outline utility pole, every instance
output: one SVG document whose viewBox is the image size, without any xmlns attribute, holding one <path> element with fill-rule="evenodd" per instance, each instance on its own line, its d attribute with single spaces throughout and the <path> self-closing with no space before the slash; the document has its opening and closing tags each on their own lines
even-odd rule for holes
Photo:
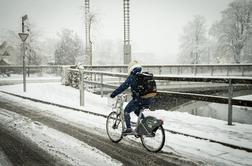
<svg viewBox="0 0 252 166">
<path fill-rule="evenodd" d="M 84 58 L 85 62 L 83 62 L 87 65 L 91 65 L 92 67 L 92 49 L 91 34 L 90 35 L 91 27 L 90 10 L 89 0 L 85 0 L 85 29 L 86 41 L 85 56 Z"/>
<path fill-rule="evenodd" d="M 24 25 L 25 27 L 24 23 L 26 19 L 27 21 L 28 17 L 27 15 L 26 15 L 22 17 L 22 33 L 20 33 L 18 34 L 22 41 L 22 46 L 21 50 L 23 59 L 23 91 L 26 92 L 26 74 L 25 59 L 25 41 L 27 38 L 29 34 L 28 33 L 24 33 Z"/>
<path fill-rule="evenodd" d="M 130 7 L 129 0 L 123 0 L 124 17 L 124 64 L 128 64 L 131 60 L 131 52 L 130 35 Z"/>
</svg>

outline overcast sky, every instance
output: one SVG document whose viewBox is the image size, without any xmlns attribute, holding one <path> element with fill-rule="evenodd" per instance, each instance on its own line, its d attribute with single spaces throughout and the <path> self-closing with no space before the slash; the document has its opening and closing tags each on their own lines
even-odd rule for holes
<svg viewBox="0 0 252 166">
<path fill-rule="evenodd" d="M 130 0 L 131 36 L 132 52 L 141 52 L 152 53 L 157 57 L 169 57 L 167 63 L 173 63 L 175 60 L 175 56 L 178 52 L 179 44 L 179 37 L 182 32 L 183 26 L 189 22 L 196 15 L 201 15 L 205 17 L 207 21 L 208 27 L 215 21 L 221 18 L 221 11 L 227 8 L 228 4 L 233 0 Z M 26 14 L 28 14 L 29 20 L 35 29 L 35 30 L 40 32 L 41 38 L 46 37 L 56 37 L 56 33 L 60 31 L 64 28 L 68 28 L 73 30 L 77 33 L 84 39 L 83 8 L 84 4 L 84 0 L 0 0 L 0 29 L 10 29 L 16 31 L 21 31 L 21 17 Z M 94 28 L 93 35 L 97 40 L 103 40 L 103 39 L 123 42 L 123 0 L 90 0 L 91 11 L 95 13 L 97 21 Z"/>
</svg>

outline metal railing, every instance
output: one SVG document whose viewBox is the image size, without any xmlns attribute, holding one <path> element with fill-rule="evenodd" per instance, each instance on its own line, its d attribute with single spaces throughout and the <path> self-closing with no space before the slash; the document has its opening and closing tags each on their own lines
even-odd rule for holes
<svg viewBox="0 0 252 166">
<path fill-rule="evenodd" d="M 229 86 L 228 91 L 228 97 L 215 96 L 190 93 L 172 92 L 168 91 L 161 92 L 174 97 L 180 97 L 195 100 L 206 101 L 224 104 L 228 104 L 228 124 L 232 125 L 232 105 L 247 106 L 252 106 L 251 101 L 233 99 L 233 84 L 252 84 L 252 75 L 252 64 L 229 64 L 225 65 L 220 65 L 142 65 L 145 71 L 149 71 L 155 74 L 155 79 L 159 81 L 174 81 L 201 82 L 224 83 Z M 126 65 L 117 65 L 113 66 L 81 66 L 85 69 L 71 69 L 71 71 L 78 72 L 80 73 L 80 88 L 81 94 L 80 105 L 84 105 L 84 84 L 88 84 L 95 85 L 100 87 L 100 93 L 102 97 L 104 94 L 104 88 L 113 88 L 117 87 L 122 80 L 127 77 L 126 71 L 127 67 Z M 70 66 L 52 65 L 42 65 L 38 66 L 34 65 L 27 66 L 28 69 L 60 69 L 60 72 L 64 72 Z M 22 69 L 21 64 L 20 66 L 2 65 L 0 69 Z M 200 75 L 204 72 L 200 72 L 201 68 L 206 68 L 208 74 L 210 73 L 211 77 Z M 216 76 L 218 68 L 223 68 L 218 72 L 225 73 L 226 77 L 220 76 Z M 117 78 L 118 80 L 114 80 L 113 84 L 107 82 L 113 78 Z M 230 76 L 231 74 L 243 76 L 239 78 Z M 184 72 L 186 71 L 193 71 L 191 76 Z M 105 70 L 107 71 L 96 71 L 93 69 Z M 236 69 L 241 73 L 233 72 Z M 173 71 L 173 68 L 176 69 L 177 73 Z M 109 70 L 114 72 L 106 72 Z M 184 73 L 188 76 L 183 76 Z M 89 77 L 85 77 L 86 74 Z M 104 78 L 105 76 L 110 78 Z"/>
<path fill-rule="evenodd" d="M 54 65 L 28 65 L 27 67 L 26 65 L 26 70 L 29 77 L 30 74 L 34 74 L 34 73 L 42 75 L 44 73 L 54 73 L 60 75 L 63 67 L 68 67 L 70 66 Z M 0 73 L 5 74 L 3 73 L 20 74 L 22 73 L 23 66 L 21 65 L 0 65 Z"/>
<path fill-rule="evenodd" d="M 252 85 L 252 77 L 220 77 L 214 76 L 216 77 L 193 76 L 170 76 L 154 75 L 155 80 L 160 81 L 175 81 L 198 82 L 222 83 L 229 85 L 228 86 L 228 97 L 208 95 L 192 93 L 187 93 L 167 91 L 158 91 L 159 93 L 163 93 L 171 97 L 180 98 L 184 98 L 192 100 L 204 101 L 223 104 L 228 104 L 228 125 L 232 125 L 232 105 L 241 106 L 252 107 L 252 101 L 248 100 L 234 99 L 233 96 L 233 84 L 241 84 Z M 101 96 L 103 97 L 104 93 L 104 88 L 109 88 L 113 89 L 118 87 L 118 83 L 122 82 L 122 78 L 126 78 L 128 75 L 124 73 L 119 73 L 99 71 L 94 71 L 79 69 L 70 69 L 71 71 L 76 72 L 80 72 L 80 84 L 81 82 L 80 89 L 80 102 L 82 107 L 84 104 L 84 84 L 89 84 L 99 86 Z M 111 80 L 112 76 L 118 79 L 116 84 L 107 83 L 108 80 Z M 99 79 L 96 79 L 98 75 Z M 104 78 L 106 75 L 107 79 Z M 115 81 L 112 82 L 115 83 Z M 251 91 L 252 93 L 252 88 Z"/>
<path fill-rule="evenodd" d="M 26 68 L 43 68 L 41 69 L 46 68 L 61 68 L 65 66 L 68 66 L 69 68 L 69 65 L 27 65 Z M 21 69 L 24 67 L 21 65 L 0 65 L 0 69 Z"/>
<path fill-rule="evenodd" d="M 252 76 L 252 64 L 248 63 L 249 64 L 195 64 L 197 65 L 191 64 L 185 64 L 163 65 L 147 65 L 149 64 L 142 65 L 145 71 L 149 71 L 153 73 L 154 74 L 161 75 L 165 74 L 174 75 L 195 75 L 222 76 Z M 87 69 L 99 71 L 107 71 L 123 73 L 127 73 L 127 65 L 94 65 L 92 66 L 84 66 L 85 69 Z"/>
<path fill-rule="evenodd" d="M 184 64 L 162 65 L 147 65 L 149 64 L 142 65 L 145 71 L 149 71 L 154 74 L 157 75 L 179 75 L 208 76 L 252 76 L 252 66 L 251 62 L 246 64 L 195 64 L 197 65 L 191 64 Z M 123 73 L 127 73 L 127 65 L 95 65 L 91 66 L 85 65 L 81 67 L 85 69 L 99 71 L 114 72 Z M 27 70 L 32 69 L 41 69 L 39 70 L 48 69 L 61 69 L 65 67 L 69 67 L 69 64 L 68 66 L 64 65 L 28 65 L 30 66 L 26 66 Z M 5 69 L 20 69 L 20 73 L 22 70 L 22 65 L 0 65 L 0 70 Z"/>
</svg>

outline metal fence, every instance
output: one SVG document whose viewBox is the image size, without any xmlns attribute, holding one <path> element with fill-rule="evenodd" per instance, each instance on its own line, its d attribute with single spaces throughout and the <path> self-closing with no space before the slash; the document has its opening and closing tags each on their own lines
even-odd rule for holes
<svg viewBox="0 0 252 166">
<path fill-rule="evenodd" d="M 153 74 L 164 75 L 191 75 L 200 76 L 204 75 L 209 76 L 252 76 L 252 64 L 199 64 L 195 65 L 189 64 L 177 64 L 175 65 L 143 65 L 144 70 L 152 72 Z M 123 73 L 127 73 L 127 65 L 97 65 L 93 66 L 84 66 L 85 69 L 99 71 L 106 71 Z"/>
<path fill-rule="evenodd" d="M 209 77 L 203 76 L 170 76 L 154 75 L 155 80 L 160 81 L 167 81 L 190 82 L 198 82 L 223 83 L 228 86 L 228 97 L 219 96 L 207 95 L 192 93 L 187 93 L 168 91 L 162 91 L 158 90 L 159 93 L 162 93 L 175 98 L 184 98 L 192 100 L 204 101 L 223 104 L 228 104 L 228 125 L 232 125 L 232 105 L 241 106 L 252 107 L 252 101 L 248 100 L 233 99 L 233 85 L 238 84 L 248 85 L 252 85 L 252 77 L 232 77 L 228 76 L 224 77 L 214 76 Z M 100 95 L 103 96 L 105 91 L 105 88 L 109 88 L 113 89 L 117 87 L 119 83 L 121 83 L 127 76 L 127 74 L 123 73 L 108 72 L 100 71 L 95 71 L 80 69 L 69 69 L 73 72 L 79 72 L 80 76 L 80 87 L 79 85 L 80 93 L 80 105 L 83 106 L 84 104 L 84 89 L 85 85 L 93 85 L 96 89 L 96 90 L 100 91 Z M 251 91 L 252 94 L 252 88 Z"/>
<path fill-rule="evenodd" d="M 159 92 L 161 92 L 172 97 L 179 98 L 184 98 L 194 100 L 205 101 L 224 104 L 228 104 L 228 124 L 232 124 L 232 105 L 245 106 L 252 107 L 251 101 L 233 99 L 233 84 L 241 84 L 252 85 L 252 64 L 234 64 L 220 65 L 216 65 L 143 65 L 144 70 L 154 73 L 154 76 L 160 85 L 166 86 L 167 82 L 171 81 L 184 82 L 199 82 L 204 83 L 208 82 L 215 83 L 222 83 L 228 85 L 228 97 L 217 96 L 207 95 L 192 93 L 188 93 L 169 91 L 163 91 L 159 89 Z M 76 83 L 80 91 L 80 105 L 84 105 L 84 87 L 89 87 L 84 85 L 89 85 L 90 88 L 100 92 L 101 96 L 103 96 L 107 89 L 113 89 L 119 85 L 127 76 L 127 65 L 104 66 L 100 65 L 98 66 L 81 66 L 82 69 L 69 69 L 73 72 L 78 73 L 75 77 L 77 77 L 78 82 Z M 62 81 L 65 81 L 66 76 L 68 72 L 67 72 L 70 66 L 53 65 L 42 65 L 38 66 L 34 65 L 31 65 L 26 68 L 31 73 L 48 73 L 60 75 L 63 77 Z M 1 65 L 0 68 L 1 72 L 21 73 L 22 69 L 22 66 Z M 239 76 L 241 77 L 234 77 Z"/>
<path fill-rule="evenodd" d="M 144 70 L 151 72 L 156 75 L 179 75 L 202 76 L 252 76 L 252 64 L 248 63 L 249 64 L 199 64 L 195 65 L 189 64 L 164 65 L 146 65 L 148 64 L 143 65 Z M 27 73 L 46 73 L 44 72 L 51 73 L 59 73 L 63 67 L 70 67 L 65 65 L 30 65 L 26 67 Z M 112 72 L 123 73 L 127 73 L 127 65 L 94 65 L 92 66 L 84 65 L 83 68 L 87 70 L 101 71 Z M 22 73 L 22 65 L 0 65 L 0 72 L 13 73 Z"/>
<path fill-rule="evenodd" d="M 32 75 L 36 75 L 43 76 L 43 74 L 50 74 L 57 75 L 61 75 L 62 71 L 62 69 L 64 66 L 60 65 L 28 65 L 30 66 L 26 66 L 26 72 L 28 76 Z M 13 74 L 22 74 L 23 65 L 0 65 L 0 74 L 7 77 L 11 76 Z M 66 67 L 70 67 L 68 66 L 66 66 Z"/>
</svg>

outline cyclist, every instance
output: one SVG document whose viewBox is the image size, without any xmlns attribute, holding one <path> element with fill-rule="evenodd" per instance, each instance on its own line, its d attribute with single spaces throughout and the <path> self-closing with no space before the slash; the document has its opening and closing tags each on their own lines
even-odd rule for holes
<svg viewBox="0 0 252 166">
<path fill-rule="evenodd" d="M 124 91 L 128 88 L 131 87 L 132 96 L 132 100 L 128 103 L 124 110 L 124 113 L 127 130 L 123 131 L 124 134 L 129 134 L 133 132 L 130 122 L 130 113 L 134 111 L 134 113 L 138 116 L 140 112 L 140 110 L 144 107 L 149 107 L 149 106 L 153 101 L 153 97 L 145 98 L 141 98 L 139 94 L 139 92 L 137 80 L 137 74 L 142 72 L 142 68 L 140 64 L 136 61 L 132 61 L 128 66 L 128 73 L 129 75 L 125 81 L 116 89 L 111 93 L 110 97 L 113 98 Z M 143 116 L 140 118 L 144 118 Z"/>
</svg>

